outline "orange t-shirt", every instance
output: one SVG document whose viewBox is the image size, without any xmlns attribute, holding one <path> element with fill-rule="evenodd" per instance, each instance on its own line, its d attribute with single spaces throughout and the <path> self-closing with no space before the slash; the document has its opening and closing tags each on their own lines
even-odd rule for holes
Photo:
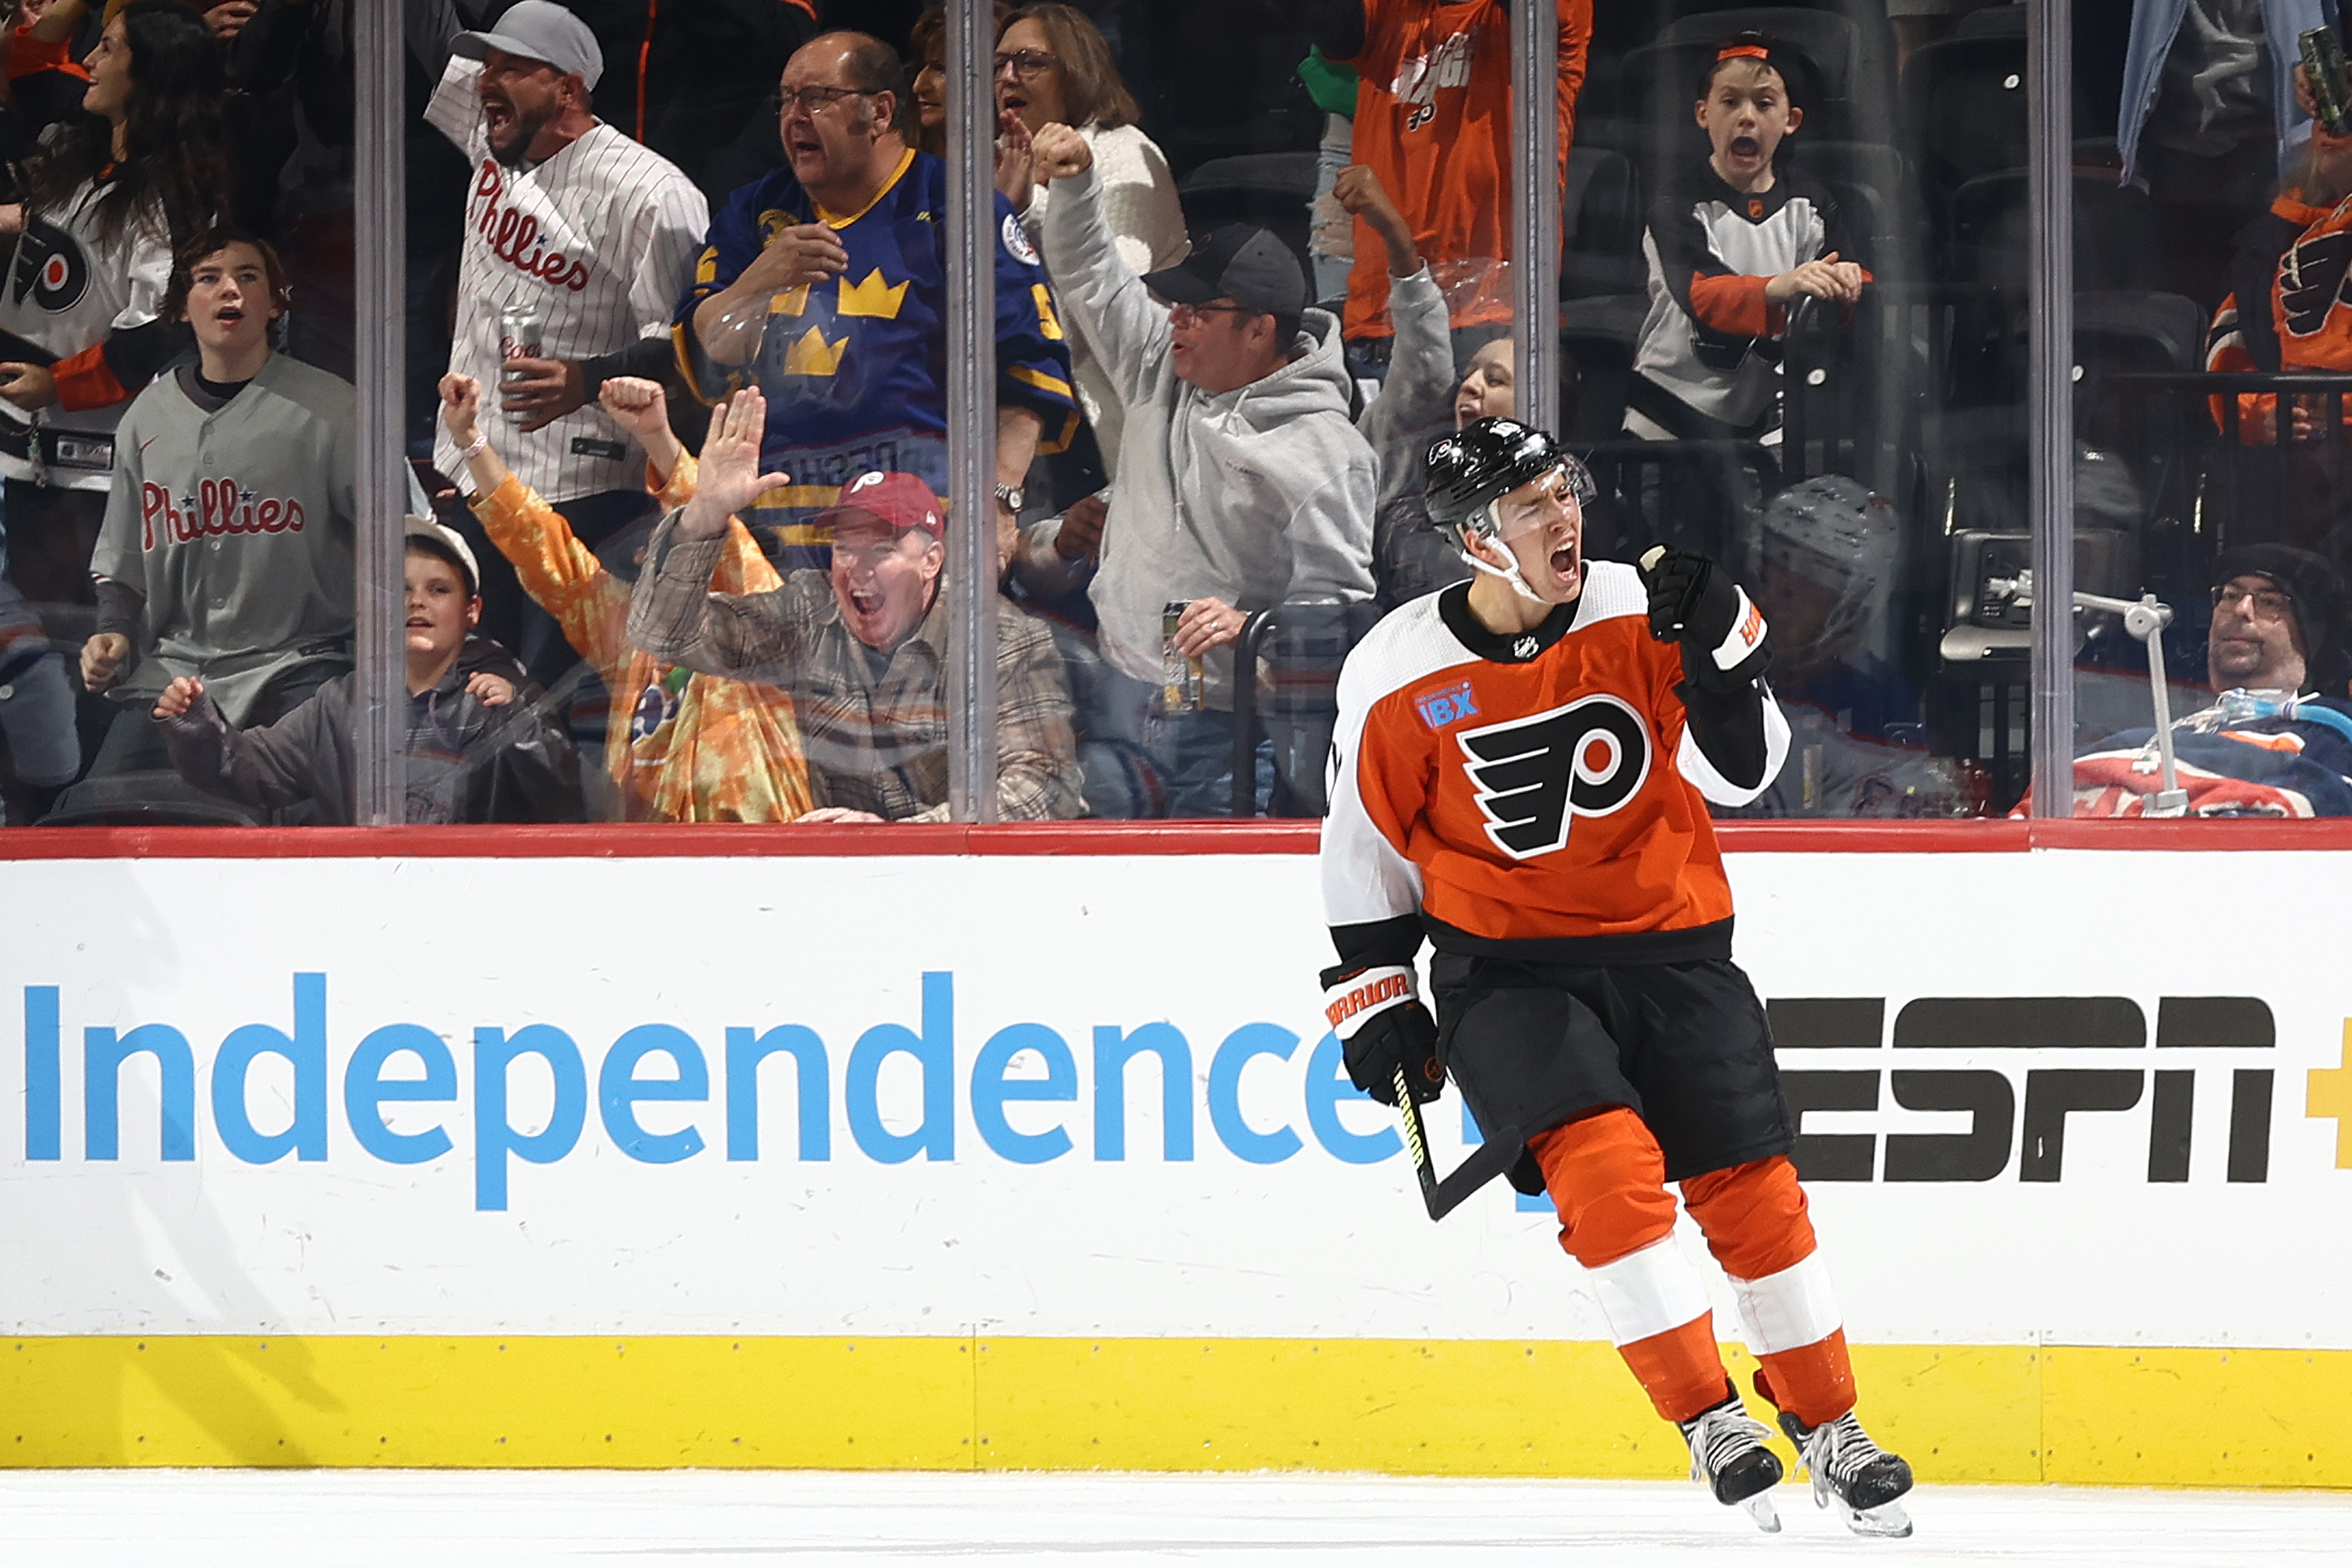
<svg viewBox="0 0 2352 1568">
<path fill-rule="evenodd" d="M 1507 268 L 1511 235 L 1509 18 L 1504 0 L 1363 0 L 1366 41 L 1349 62 L 1360 74 L 1352 145 L 1354 161 L 1370 166 L 1406 216 L 1456 327 L 1509 321 L 1513 311 Z M 1366 223 L 1358 219 L 1344 325 L 1347 336 L 1390 336 L 1386 250 Z M 1563 175 L 1591 31 L 1592 0 L 1559 0 L 1558 109 Z"/>
</svg>

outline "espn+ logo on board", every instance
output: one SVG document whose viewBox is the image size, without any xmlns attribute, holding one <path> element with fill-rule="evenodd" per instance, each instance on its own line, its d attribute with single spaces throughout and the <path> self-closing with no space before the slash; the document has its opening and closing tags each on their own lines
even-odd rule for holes
<svg viewBox="0 0 2352 1568">
<path fill-rule="evenodd" d="M 2229 1184 L 2268 1181 L 2275 1072 L 2265 1054 L 2276 1047 L 2276 1026 L 2269 1004 L 2255 997 L 2161 997 L 2152 1031 L 2142 1005 L 2127 996 L 1919 997 L 1902 1004 L 1888 1030 L 1885 997 L 1782 998 L 1766 1004 L 1786 1097 L 1799 1132 L 1793 1157 L 1806 1182 L 1982 1183 L 2008 1176 L 2025 1183 L 2056 1183 L 2069 1176 L 2068 1135 L 2095 1125 L 2102 1149 L 2113 1151 L 2117 1129 L 2145 1129 L 2147 1183 L 2189 1183 L 2194 1153 L 2217 1141 L 2225 1146 L 2221 1175 Z M 1939 1112 L 1938 1124 L 1967 1118 L 1964 1131 L 1840 1131 L 1829 1112 Z"/>
</svg>

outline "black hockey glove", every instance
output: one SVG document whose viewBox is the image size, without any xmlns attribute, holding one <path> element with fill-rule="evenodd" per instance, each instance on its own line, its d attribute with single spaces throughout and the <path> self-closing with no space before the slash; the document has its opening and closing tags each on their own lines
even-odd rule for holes
<svg viewBox="0 0 2352 1568">
<path fill-rule="evenodd" d="M 1347 1068 L 1354 1086 L 1385 1105 L 1397 1104 L 1395 1079 L 1402 1065 L 1413 1101 L 1418 1105 L 1437 1100 L 1444 1086 L 1444 1070 L 1435 1055 L 1437 1033 L 1433 1018 L 1417 997 L 1414 970 L 1406 964 L 1331 969 L 1323 972 L 1327 1018 L 1341 1042 Z"/>
<path fill-rule="evenodd" d="M 1765 622 L 1760 611 L 1721 566 L 1705 555 L 1657 546 L 1643 555 L 1641 568 L 1649 595 L 1648 617 L 1650 632 L 1656 640 L 1679 643 L 1688 678 L 1710 689 L 1744 689 L 1765 669 Z"/>
<path fill-rule="evenodd" d="M 1655 640 L 1689 642 L 1711 650 L 1730 636 L 1739 607 L 1740 592 L 1728 574 L 1707 556 L 1695 552 L 1655 547 L 1643 557 L 1642 571 L 1648 592 L 1648 625 Z"/>
</svg>

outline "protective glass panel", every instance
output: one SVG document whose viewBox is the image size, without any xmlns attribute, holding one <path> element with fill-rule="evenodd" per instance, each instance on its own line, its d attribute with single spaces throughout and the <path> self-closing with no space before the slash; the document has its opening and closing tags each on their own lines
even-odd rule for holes
<svg viewBox="0 0 2352 1568">
<path fill-rule="evenodd" d="M 2347 704 L 2342 617 L 2346 368 L 2340 200 L 2352 187 L 2352 97 L 2332 7 L 2222 5 L 2192 5 L 2163 37 L 2155 14 L 2078 30 L 2075 58 L 2075 816 L 2334 816 L 2352 812 L 2352 704 Z"/>
<path fill-rule="evenodd" d="M 1066 178 L 1041 163 L 1033 195 L 1014 198 L 1043 256 L 1071 347 L 1081 425 L 1033 469 L 1012 596 L 1049 631 L 1068 672 L 1082 809 L 1098 817 L 1318 816 L 1339 663 L 1381 613 L 1469 574 L 1458 552 L 1430 527 L 1421 498 L 1422 452 L 1460 419 L 1511 412 L 1510 39 L 1504 5 L 1267 6 L 1219 0 L 1209 5 L 1095 7 L 1015 16 L 999 37 L 999 100 L 1028 128 L 1064 117 L 1084 138 L 1090 172 Z M 1569 5 L 1563 109 L 1574 99 L 1589 38 L 1587 7 Z"/>
<path fill-rule="evenodd" d="M 105 6 L 20 7 L 6 39 L 9 91 L 0 117 L 10 184 L 0 209 L 10 284 L 0 291 L 0 816 L 8 825 L 291 825 L 349 820 L 354 549 L 351 126 L 349 42 L 302 9 L 234 7 L 115 16 Z"/>
<path fill-rule="evenodd" d="M 1858 2 L 1813 7 L 1601 5 L 1569 163 L 1561 320 L 1571 395 L 1565 420 L 1600 489 L 1587 546 L 1593 555 L 1633 560 L 1655 543 L 1705 553 L 1733 573 L 1765 613 L 1773 644 L 1772 684 L 1794 731 L 1786 764 L 1759 800 L 1718 815 L 1780 817 L 1959 817 L 2005 810 L 2024 788 L 2025 626 L 1984 614 L 1963 585 L 1987 540 L 2024 540 L 2025 247 L 2019 211 L 2025 161 L 2021 33 L 1991 46 L 1999 69 L 1969 54 L 1957 11 Z"/>
</svg>

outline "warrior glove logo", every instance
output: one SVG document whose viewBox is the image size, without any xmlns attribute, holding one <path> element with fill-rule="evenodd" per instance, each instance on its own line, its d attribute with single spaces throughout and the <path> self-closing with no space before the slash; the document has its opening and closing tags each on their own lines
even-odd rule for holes
<svg viewBox="0 0 2352 1568">
<path fill-rule="evenodd" d="M 1645 782 L 1651 754 L 1646 725 L 1628 704 L 1614 696 L 1592 695 L 1534 717 L 1457 734 L 1490 840 L 1516 860 L 1556 852 L 1566 845 L 1573 816 L 1603 816 L 1620 808 Z"/>
</svg>

